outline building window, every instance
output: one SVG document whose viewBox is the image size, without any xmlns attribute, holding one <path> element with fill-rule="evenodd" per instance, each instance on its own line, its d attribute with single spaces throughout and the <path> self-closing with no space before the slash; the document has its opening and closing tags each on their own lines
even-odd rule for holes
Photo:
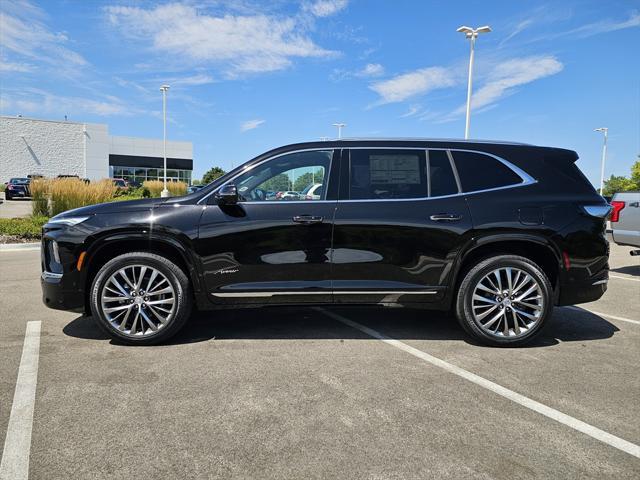
<svg viewBox="0 0 640 480">
<path fill-rule="evenodd" d="M 163 169 L 151 168 L 113 166 L 113 178 L 122 178 L 129 181 L 143 182 L 147 180 L 163 180 L 164 171 Z M 181 181 L 191 185 L 192 170 L 167 169 L 167 181 Z"/>
</svg>

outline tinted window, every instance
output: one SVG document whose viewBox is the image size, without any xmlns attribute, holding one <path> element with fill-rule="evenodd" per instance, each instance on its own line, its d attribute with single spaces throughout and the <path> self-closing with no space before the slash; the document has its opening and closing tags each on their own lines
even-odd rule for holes
<svg viewBox="0 0 640 480">
<path fill-rule="evenodd" d="M 509 168 L 495 158 L 483 154 L 471 152 L 452 151 L 452 153 L 463 191 L 468 192 L 500 187 L 521 183 L 522 179 Z"/>
<path fill-rule="evenodd" d="M 421 198 L 427 196 L 425 151 L 401 150 L 373 150 L 355 149 L 350 151 L 350 199 L 394 199 Z"/>
<path fill-rule="evenodd" d="M 241 201 L 259 201 L 324 200 L 324 186 L 327 182 L 330 163 L 333 154 L 332 150 L 317 151 L 299 152 L 283 155 L 267 161 L 253 168 L 238 176 L 233 182 L 237 187 Z M 319 185 L 313 195 L 303 193 L 315 185 Z"/>
<path fill-rule="evenodd" d="M 449 158 L 445 150 L 429 150 L 430 196 L 438 196 L 449 195 L 458 193 L 458 188 Z"/>
</svg>

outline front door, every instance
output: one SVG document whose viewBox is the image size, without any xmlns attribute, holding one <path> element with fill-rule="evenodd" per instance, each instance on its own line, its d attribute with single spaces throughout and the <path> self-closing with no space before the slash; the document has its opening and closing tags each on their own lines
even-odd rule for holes
<svg viewBox="0 0 640 480">
<path fill-rule="evenodd" d="M 237 186 L 240 197 L 238 205 L 222 206 L 212 203 L 207 205 L 201 219 L 197 249 L 203 263 L 205 283 L 214 303 L 314 303 L 331 301 L 330 254 L 332 229 L 336 203 L 337 191 L 332 194 L 329 189 L 329 183 L 339 167 L 338 161 L 334 161 L 334 150 L 328 149 L 288 153 L 272 158 L 253 166 L 228 182 Z"/>
<path fill-rule="evenodd" d="M 472 223 L 464 197 L 459 194 L 459 187 L 448 153 L 442 150 L 427 151 L 423 149 L 354 149 L 343 157 L 349 168 L 343 168 L 340 197 L 335 217 L 332 259 L 332 273 L 335 301 L 339 303 L 393 303 L 433 302 L 442 298 L 451 275 L 451 270 L 457 253 L 470 234 Z"/>
</svg>

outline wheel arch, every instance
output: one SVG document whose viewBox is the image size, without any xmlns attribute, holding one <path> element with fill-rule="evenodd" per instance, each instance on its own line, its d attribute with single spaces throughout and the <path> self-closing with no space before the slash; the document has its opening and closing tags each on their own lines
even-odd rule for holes
<svg viewBox="0 0 640 480">
<path fill-rule="evenodd" d="M 561 253 L 555 245 L 548 239 L 542 236 L 523 234 L 501 234 L 478 238 L 460 255 L 453 284 L 456 292 L 466 272 L 481 260 L 494 255 L 507 254 L 518 255 L 529 259 L 539 265 L 547 276 L 554 290 L 557 290 L 559 276 L 562 266 Z"/>
<path fill-rule="evenodd" d="M 141 232 L 134 233 L 130 232 L 119 232 L 105 235 L 93 241 L 87 251 L 84 267 L 85 272 L 83 281 L 85 297 L 85 311 L 89 313 L 89 294 L 93 280 L 100 269 L 105 263 L 121 254 L 137 251 L 141 251 L 159 254 L 175 263 L 185 274 L 189 280 L 194 294 L 200 293 L 200 284 L 196 262 L 190 250 L 178 239 L 166 233 L 153 234 Z"/>
</svg>

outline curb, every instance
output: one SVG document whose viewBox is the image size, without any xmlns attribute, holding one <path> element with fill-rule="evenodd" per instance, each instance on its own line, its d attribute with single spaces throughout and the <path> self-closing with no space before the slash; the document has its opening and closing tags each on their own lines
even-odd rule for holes
<svg viewBox="0 0 640 480">
<path fill-rule="evenodd" d="M 0 252 L 5 251 L 35 250 L 39 250 L 41 245 L 38 241 L 38 243 L 22 243 L 4 244 L 0 244 Z"/>
</svg>

